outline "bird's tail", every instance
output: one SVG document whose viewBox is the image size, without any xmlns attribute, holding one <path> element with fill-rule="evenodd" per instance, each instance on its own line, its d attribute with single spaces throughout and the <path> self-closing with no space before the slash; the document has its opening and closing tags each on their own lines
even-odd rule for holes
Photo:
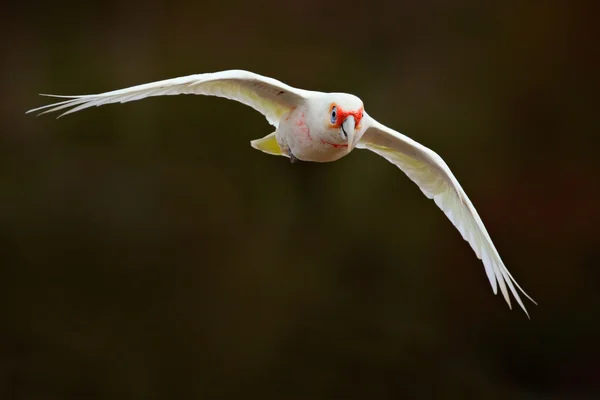
<svg viewBox="0 0 600 400">
<path fill-rule="evenodd" d="M 255 140 L 251 141 L 251 146 L 256 149 L 272 155 L 287 156 L 281 149 L 276 139 L 276 132 L 274 132 L 260 139 Z"/>
</svg>

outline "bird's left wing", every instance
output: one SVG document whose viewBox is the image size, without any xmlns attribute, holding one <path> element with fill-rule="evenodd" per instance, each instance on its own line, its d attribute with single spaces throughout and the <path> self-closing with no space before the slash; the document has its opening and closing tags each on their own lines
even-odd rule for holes
<svg viewBox="0 0 600 400">
<path fill-rule="evenodd" d="M 406 136 L 383 125 L 369 117 L 367 128 L 356 147 L 370 150 L 378 154 L 397 166 L 417 185 L 427 197 L 434 200 L 437 205 L 446 215 L 469 243 L 479 259 L 483 261 L 486 273 L 495 294 L 499 285 L 506 302 L 511 306 L 507 286 L 522 309 L 528 314 L 516 288 L 534 303 L 536 302 L 529 297 L 517 283 L 506 268 L 485 227 L 475 208 L 443 159 L 433 151 Z"/>
<path fill-rule="evenodd" d="M 235 100 L 251 107 L 262 113 L 272 125 L 277 126 L 282 116 L 291 109 L 295 107 L 310 95 L 310 91 L 295 88 L 274 79 L 250 72 L 241 70 L 229 70 L 220 72 L 191 75 L 134 86 L 128 88 L 97 94 L 73 96 L 43 95 L 68 99 L 60 102 L 44 106 L 27 111 L 27 113 L 44 110 L 41 114 L 71 108 L 60 116 L 95 106 L 113 103 L 121 103 L 138 100 L 148 97 L 154 96 L 188 94 L 211 95 Z"/>
</svg>

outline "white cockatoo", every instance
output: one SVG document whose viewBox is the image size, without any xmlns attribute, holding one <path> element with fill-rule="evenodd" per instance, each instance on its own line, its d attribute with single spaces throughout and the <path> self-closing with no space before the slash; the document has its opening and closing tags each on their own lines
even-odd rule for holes
<svg viewBox="0 0 600 400">
<path fill-rule="evenodd" d="M 292 162 L 297 160 L 317 162 L 335 161 L 348 154 L 355 148 L 371 150 L 397 166 L 441 209 L 469 243 L 477 256 L 483 262 L 487 276 L 495 294 L 499 287 L 510 308 L 509 290 L 523 310 L 528 314 L 517 289 L 535 303 L 516 282 L 505 266 L 475 208 L 443 159 L 433 151 L 402 134 L 378 122 L 366 113 L 362 101 L 354 95 L 343 93 L 328 93 L 298 89 L 274 79 L 243 70 L 229 70 L 219 72 L 192 75 L 145 84 L 99 94 L 70 96 L 44 95 L 67 99 L 60 102 L 33 109 L 27 113 L 44 110 L 41 114 L 71 108 L 60 116 L 92 107 L 112 103 L 122 103 L 160 95 L 196 94 L 222 97 L 238 101 L 251 107 L 263 114 L 269 123 L 275 127 L 274 132 L 260 139 L 250 142 L 253 147 L 269 154 L 289 157 Z"/>
</svg>

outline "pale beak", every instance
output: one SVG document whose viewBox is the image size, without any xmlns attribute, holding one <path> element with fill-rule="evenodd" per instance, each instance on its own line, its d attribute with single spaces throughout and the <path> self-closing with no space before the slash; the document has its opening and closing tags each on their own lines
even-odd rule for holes
<svg viewBox="0 0 600 400">
<path fill-rule="evenodd" d="M 355 122 L 354 116 L 348 116 L 344 121 L 341 128 L 343 132 L 347 138 L 348 142 L 347 151 L 349 152 L 352 150 L 354 142 Z"/>
</svg>

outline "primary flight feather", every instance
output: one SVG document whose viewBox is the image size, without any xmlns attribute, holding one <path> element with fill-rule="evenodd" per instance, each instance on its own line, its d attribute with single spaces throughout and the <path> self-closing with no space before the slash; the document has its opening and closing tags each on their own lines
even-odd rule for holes
<svg viewBox="0 0 600 400">
<path fill-rule="evenodd" d="M 447 165 L 438 154 L 408 137 L 385 126 L 373 119 L 365 112 L 362 101 L 356 96 L 343 93 L 327 93 L 298 89 L 271 78 L 238 69 L 213 73 L 198 74 L 145 84 L 99 94 L 71 96 L 43 95 L 61 98 L 66 100 L 27 111 L 46 113 L 65 110 L 60 116 L 95 106 L 113 103 L 122 103 L 154 96 L 186 94 L 210 95 L 232 99 L 252 107 L 264 115 L 269 123 L 277 129 L 263 138 L 250 142 L 253 147 L 270 154 L 286 156 L 293 162 L 297 160 L 319 162 L 334 161 L 346 155 L 354 148 L 371 150 L 397 166 L 443 211 L 483 262 L 487 276 L 496 295 L 499 286 L 507 304 L 511 306 L 509 291 L 528 316 L 527 310 L 520 297 L 519 292 L 535 303 L 516 282 L 503 263 L 478 213 Z"/>
</svg>

